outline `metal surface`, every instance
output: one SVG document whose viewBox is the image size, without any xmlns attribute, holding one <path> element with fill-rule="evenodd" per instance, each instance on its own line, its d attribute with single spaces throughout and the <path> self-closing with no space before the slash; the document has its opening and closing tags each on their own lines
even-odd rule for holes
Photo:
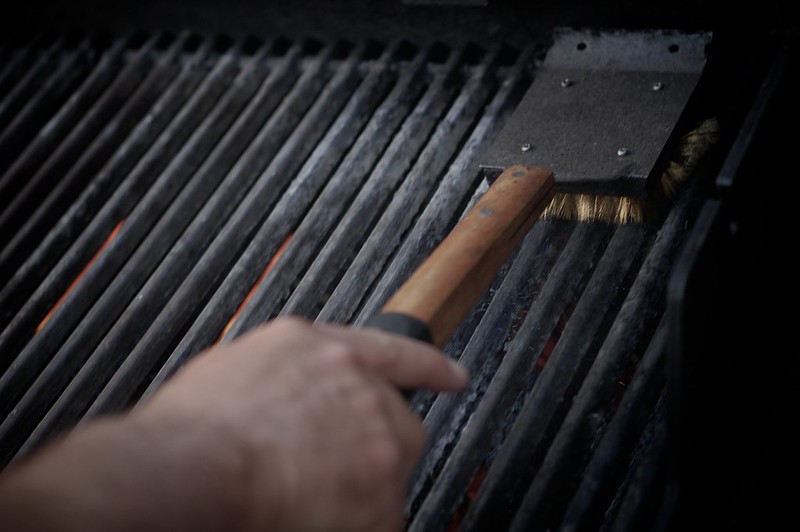
<svg viewBox="0 0 800 532">
<path fill-rule="evenodd" d="M 527 94 L 480 164 L 491 178 L 510 165 L 544 166 L 553 170 L 559 190 L 566 192 L 617 195 L 645 195 L 648 178 L 653 173 L 660 174 L 662 154 L 674 144 L 670 139 L 705 66 L 705 48 L 710 41 L 711 34 L 684 34 L 665 32 L 587 32 L 562 30 L 556 33 L 555 39 Z M 655 82 L 661 88 L 654 91 Z"/>
<path fill-rule="evenodd" d="M 288 39 L 275 35 L 259 40 L 128 33 L 100 38 L 96 35 L 36 37 L 0 44 L 0 124 L 0 181 L 3 210 L 0 261 L 0 458 L 5 467 L 80 422 L 141 404 L 192 356 L 281 314 L 358 325 L 375 313 L 487 189 L 478 163 L 540 71 L 533 69 L 540 43 L 520 48 L 361 40 Z M 705 197 L 701 184 L 716 176 L 713 165 L 699 169 L 662 219 L 623 227 L 549 219 L 537 222 L 444 350 L 471 369 L 471 387 L 462 394 L 415 393 L 410 404 L 424 420 L 431 437 L 406 499 L 407 527 L 414 530 L 559 529 L 661 530 L 675 507 L 674 487 L 665 481 L 672 453 L 667 370 L 674 332 L 668 319 L 666 287 Z M 571 91 L 581 84 L 562 87 L 563 76 L 553 76 L 556 91 Z M 661 97 L 671 85 L 654 92 L 649 78 L 646 97 Z M 80 67 L 79 81 L 63 64 Z"/>
<path fill-rule="evenodd" d="M 794 197 L 778 189 L 764 195 L 769 178 L 783 176 L 796 165 L 795 139 L 785 133 L 795 126 L 800 106 L 791 82 L 800 63 L 796 34 L 775 39 L 774 58 L 764 64 L 764 76 L 714 180 L 717 194 L 703 203 L 696 223 L 677 261 L 668 289 L 667 318 L 673 331 L 667 359 L 669 435 L 667 479 L 682 503 L 675 520 L 677 526 L 776 529 L 793 516 L 796 490 L 783 488 L 800 473 L 798 449 L 798 418 L 800 365 L 796 356 L 780 356 L 792 342 L 794 319 L 770 310 L 781 295 L 793 293 L 797 286 L 794 273 L 789 276 L 778 275 L 776 270 L 791 260 L 789 249 L 762 235 L 784 231 L 795 232 Z"/>
</svg>

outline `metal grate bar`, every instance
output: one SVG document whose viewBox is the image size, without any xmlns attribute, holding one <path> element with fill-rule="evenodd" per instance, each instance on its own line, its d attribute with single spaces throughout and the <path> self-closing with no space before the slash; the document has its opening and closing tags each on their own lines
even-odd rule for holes
<svg viewBox="0 0 800 532">
<path fill-rule="evenodd" d="M 285 212 L 280 203 L 286 201 L 293 207 L 294 216 L 300 216 L 304 209 L 302 203 L 311 201 L 315 194 L 315 189 L 321 186 L 337 163 L 336 159 L 341 152 L 345 151 L 382 98 L 393 76 L 387 59 L 392 53 L 391 48 L 382 60 L 373 65 L 366 77 L 352 93 L 353 85 L 357 80 L 351 76 L 332 86 L 303 120 L 307 124 L 313 124 L 321 134 L 333 111 L 341 116 L 333 123 L 321 141 L 307 134 L 306 127 L 300 127 L 296 137 L 285 144 L 292 149 L 278 158 L 279 164 L 274 166 L 258 181 L 217 237 L 198 261 L 203 266 L 192 272 L 182 284 L 176 294 L 155 320 L 140 344 L 135 348 L 117 373 L 95 402 L 88 415 L 124 406 L 132 397 L 141 386 L 159 358 L 163 359 L 173 349 L 202 307 L 198 303 L 199 299 L 206 308 L 210 308 L 206 303 L 234 261 L 239 256 L 261 220 L 269 211 L 265 206 L 276 200 L 276 190 L 286 186 L 286 179 L 297 172 L 297 162 L 308 156 L 307 161 L 275 208 L 274 212 Z M 313 153 L 296 155 L 294 151 L 301 146 L 313 146 Z M 254 143 L 253 158 L 263 154 L 262 147 Z M 357 60 L 361 52 L 358 48 L 353 54 L 350 61 Z M 267 134 L 273 128 L 265 128 Z"/>
<path fill-rule="evenodd" d="M 431 51 L 430 47 L 417 54 L 405 69 L 403 77 L 397 84 L 365 129 L 354 148 L 347 156 L 317 200 L 306 218 L 292 236 L 292 244 L 275 268 L 291 261 L 299 265 L 294 291 L 280 310 L 280 314 L 290 314 L 313 318 L 327 297 L 326 280 L 335 272 L 340 271 L 334 263 L 338 265 L 352 257 L 348 253 L 362 241 L 367 212 L 363 198 L 367 179 L 378 174 L 374 170 L 376 163 L 404 122 L 409 125 L 418 114 L 417 109 L 425 106 L 424 99 L 430 99 L 433 92 L 425 78 L 427 64 Z M 396 184 L 397 172 L 382 175 L 388 189 L 393 189 Z M 408 117 L 415 105 L 417 114 Z M 442 99 L 432 98 L 432 101 L 443 103 Z M 276 313 L 277 307 L 270 311 Z"/>
<path fill-rule="evenodd" d="M 150 393 L 188 357 L 212 343 L 224 330 L 226 324 L 230 321 L 265 268 L 293 228 L 294 223 L 285 224 L 285 216 L 295 219 L 293 202 L 299 200 L 295 196 L 302 193 L 302 189 L 293 187 L 291 196 L 281 200 L 262 224 L 248 246 L 205 308 L 156 376 L 145 395 Z M 356 180 L 359 174 L 367 171 L 381 150 L 381 142 L 385 142 L 383 135 L 392 135 L 391 122 L 384 130 L 377 121 L 366 126 L 365 133 L 357 143 L 352 156 L 348 156 L 338 171 Z M 413 102 L 389 98 L 387 105 L 400 105 L 389 111 L 391 117 L 401 120 L 404 110 Z M 378 112 L 381 118 L 386 111 L 383 106 Z M 412 69 L 410 76 L 417 77 L 417 69 Z M 250 217 L 246 215 L 240 224 Z"/>
<path fill-rule="evenodd" d="M 419 154 L 435 127 L 441 127 L 441 121 L 448 123 L 453 120 L 460 132 L 460 128 L 466 119 L 458 101 L 452 102 L 454 92 L 447 86 L 452 77 L 448 67 L 447 72 L 440 80 L 440 85 L 432 88 L 431 92 L 427 93 L 398 136 L 394 140 L 354 201 L 341 225 L 336 230 L 330 241 L 332 245 L 339 244 L 345 236 L 357 245 L 363 243 L 373 225 L 377 213 L 384 209 L 389 198 L 393 193 L 395 203 L 413 209 L 413 205 L 405 203 L 404 185 L 398 186 L 404 179 L 408 180 L 410 163 L 416 155 L 425 161 L 426 153 Z M 341 264 L 350 260 L 350 250 L 345 249 L 345 253 L 339 261 L 339 266 L 336 271 L 329 271 L 328 288 L 342 275 Z M 431 183 L 420 182 L 416 188 L 417 194 L 425 194 Z M 448 65 L 457 65 L 461 62 L 460 51 L 451 57 Z M 428 168 L 430 174 L 436 174 L 439 168 L 437 163 L 433 162 Z M 325 302 L 326 294 L 316 298 L 317 307 Z M 354 289 L 363 288 L 364 279 L 359 279 Z M 467 86 L 462 94 L 471 94 L 472 87 Z M 452 147 L 440 146 L 444 154 Z M 401 225 L 403 220 L 396 220 Z M 424 111 L 429 105 L 430 109 Z"/>
<path fill-rule="evenodd" d="M 70 94 L 76 95 L 75 89 L 82 85 L 88 73 L 97 71 L 92 63 L 97 52 L 94 48 L 100 46 L 88 38 L 83 40 L 79 47 L 63 60 L 59 61 L 44 83 L 16 113 L 6 126 L 0 130 L 0 169 L 6 171 L 17 156 L 39 131 L 44 128 L 44 133 L 48 132 L 47 123 L 54 118 L 54 113 L 59 113 L 67 102 Z M 33 204 L 26 195 L 14 192 L 13 199 L 3 210 L 0 220 L 0 233 L 5 236 L 9 206 L 26 199 L 29 205 Z M 20 190 L 24 178 L 10 173 L 1 180 L 8 183 L 12 190 Z M 30 183 L 25 183 L 26 188 Z"/>
<path fill-rule="evenodd" d="M 121 39 L 112 43 L 111 48 L 102 54 L 96 66 L 87 77 L 80 88 L 75 91 L 52 118 L 48 120 L 28 146 L 17 158 L 7 171 L 4 180 L 19 182 L 30 179 L 42 163 L 46 161 L 50 153 L 55 153 L 63 139 L 81 118 L 97 101 L 125 64 L 123 55 L 128 47 L 127 40 Z M 0 224 L 4 227 L 12 222 L 7 220 L 9 211 L 4 211 Z M 10 205 L 19 204 L 19 197 L 15 197 Z M 12 234 L 3 228 L 2 234 Z M 14 228 L 19 223 L 14 223 Z"/>
<path fill-rule="evenodd" d="M 261 284 L 254 295 L 253 299 L 245 309 L 244 313 L 234 325 L 229 333 L 230 337 L 237 336 L 249 328 L 261 322 L 270 316 L 262 314 L 259 303 L 269 297 L 275 297 L 275 294 L 268 294 Z M 393 157 L 398 153 L 394 150 L 400 141 L 404 144 L 400 150 L 404 153 L 403 160 L 416 153 L 424 141 L 410 142 L 411 138 L 405 136 L 410 130 L 409 126 L 419 117 L 418 107 L 400 131 L 400 136 L 395 137 L 387 150 L 387 154 Z M 385 154 L 367 181 L 366 187 L 374 183 L 373 179 L 382 179 L 387 191 L 391 191 L 397 179 L 404 175 L 406 167 L 399 165 L 392 168 L 392 172 L 383 173 L 382 164 L 391 160 Z M 428 115 L 427 125 L 431 126 L 436 123 L 442 111 L 449 102 L 448 98 L 434 104 L 433 112 Z M 423 127 L 415 132 L 423 138 L 427 130 Z M 283 227 L 279 234 L 287 234 L 292 227 Z M 374 204 L 370 207 L 374 209 L 379 208 L 379 204 Z M 435 91 L 429 94 L 434 94 L 438 97 L 442 97 L 443 93 L 437 95 Z M 428 101 L 424 96 L 422 102 Z M 287 291 L 286 298 L 291 292 Z M 279 216 L 276 221 L 280 220 Z"/>
<path fill-rule="evenodd" d="M 628 464 L 618 495 L 613 502 L 607 517 L 598 530 L 602 532 L 611 530 L 624 532 L 642 530 L 664 530 L 674 509 L 674 494 L 665 489 L 665 458 L 667 443 L 666 396 L 662 395 L 653 409 L 637 448 L 631 454 L 631 460 Z"/>
<path fill-rule="evenodd" d="M 2 409 L 10 409 L 13 402 L 19 395 L 19 388 L 14 383 L 15 379 L 20 379 L 25 385 L 29 384 L 31 378 L 42 364 L 46 362 L 71 329 L 72 325 L 78 321 L 86 312 L 77 307 L 72 307 L 72 312 L 63 312 L 63 308 L 59 306 L 58 312 L 35 335 L 28 348 L 15 358 L 7 373 L 0 380 L 0 396 L 8 400 L 3 402 Z M 8 329 L 0 339 L 0 344 L 6 348 L 9 343 L 15 347 L 29 338 L 29 334 L 33 333 L 36 329 L 30 314 L 22 318 L 23 324 L 28 329 L 21 332 Z M 83 295 L 80 291 L 76 291 L 80 296 L 76 302 L 74 297 L 67 298 L 63 305 L 88 304 L 96 298 L 91 292 L 87 295 Z M 105 284 L 94 285 L 89 283 L 90 290 L 100 291 Z M 95 270 L 86 272 L 88 277 L 94 275 Z M 38 315 L 39 321 L 45 318 L 45 314 Z M 72 281 L 76 277 L 70 277 L 66 282 Z M 104 272 L 107 275 L 114 272 Z M 80 267 L 86 266 L 84 262 Z M 12 351 L 10 355 L 17 354 Z M 23 271 L 20 275 L 25 276 Z"/>
<path fill-rule="evenodd" d="M 124 72 L 109 88 L 92 109 L 30 180 L 32 186 L 26 191 L 36 195 L 37 189 L 34 185 L 41 182 L 58 181 L 56 186 L 27 217 L 22 226 L 14 229 L 14 235 L 0 253 L 0 269 L 12 278 L 0 293 L 3 311 L 1 318 L 4 325 L 36 289 L 55 261 L 61 256 L 68 245 L 70 239 L 45 240 L 48 245 L 39 245 L 57 215 L 66 210 L 69 214 L 71 231 L 65 236 L 70 237 L 78 226 L 82 226 L 96 209 L 81 211 L 67 208 L 82 187 L 99 196 L 97 203 L 102 201 L 139 154 L 138 150 L 132 149 L 124 153 L 123 160 L 112 159 L 114 173 L 98 178 L 94 175 L 116 144 L 122 142 L 122 135 L 139 120 L 163 86 L 164 71 L 150 77 L 149 83 L 139 84 L 149 66 L 136 61 L 135 67 Z M 114 116 L 118 117 L 115 127 L 103 128 Z M 133 90 L 139 90 L 120 108 Z M 97 130 L 106 130 L 95 139 Z"/>
<path fill-rule="evenodd" d="M 390 72 L 389 60 L 394 51 L 392 46 L 374 68 L 378 70 L 366 80 L 348 106 L 342 110 L 342 116 L 323 139 L 301 129 L 301 135 L 315 148 L 311 156 L 270 214 L 267 224 L 275 229 L 277 235 L 287 235 L 293 232 L 298 234 L 298 240 L 302 241 L 309 225 L 320 204 L 314 201 L 326 183 L 331 183 L 330 176 L 341 162 L 341 155 L 351 148 L 372 113 L 384 98 L 393 82 L 394 74 Z M 258 305 L 265 293 L 270 295 L 269 301 L 281 305 L 292 288 L 284 285 L 284 281 L 291 282 L 285 276 L 287 262 L 284 260 L 296 246 L 292 245 L 252 295 L 252 301 L 244 309 L 223 337 L 223 342 L 239 335 L 253 323 L 258 323 L 272 316 L 270 305 Z M 312 213 L 306 214 L 310 207 Z M 273 290 L 277 285 L 281 289 Z M 331 208 L 325 204 L 324 209 Z M 334 153 L 326 153 L 330 149 Z"/>
<path fill-rule="evenodd" d="M 16 83 L 14 87 L 5 96 L 0 103 L 0 129 L 5 129 L 24 105 L 27 100 L 31 95 L 35 95 L 46 80 L 52 68 L 57 67 L 58 62 L 63 54 L 68 53 L 69 39 L 62 36 L 48 44 L 47 48 L 40 54 L 34 53 L 33 62 L 24 74 Z M 0 156 L 0 171 L 5 170 L 14 154 L 3 152 Z M 5 183 L 0 182 L 0 191 L 12 195 L 6 196 L 10 200 L 13 196 L 13 191 L 6 188 Z"/>
<path fill-rule="evenodd" d="M 469 529 L 480 529 L 489 520 L 503 527 L 507 526 L 512 513 L 519 501 L 515 499 L 531 480 L 543 457 L 590 363 L 597 348 L 598 339 L 602 339 L 619 306 L 625 278 L 635 266 L 634 261 L 644 240 L 644 229 L 637 226 L 623 226 L 618 228 L 595 269 L 542 372 L 537 378 L 510 430 L 492 463 L 476 497 L 464 518 L 463 526 Z"/>
<path fill-rule="evenodd" d="M 85 274 L 77 287 L 61 305 L 51 319 L 17 359 L 43 359 L 48 352 L 39 345 L 47 341 L 45 345 L 59 350 L 17 406 L 18 415 L 8 419 L 0 428 L 0 437 L 12 433 L 16 439 L 26 432 L 19 424 L 29 425 L 51 404 L 55 394 L 60 392 L 112 324 L 135 294 L 138 289 L 219 182 L 220 176 L 235 160 L 238 152 L 233 144 L 236 139 L 236 129 L 226 135 L 230 126 L 251 99 L 262 79 L 263 72 L 245 69 L 222 101 L 207 118 L 203 128 L 172 162 L 165 172 L 172 175 L 160 183 L 164 186 L 152 188 L 133 212 L 118 235 Z M 36 373 L 34 367 L 18 376 L 19 380 L 27 380 Z M 174 196 L 190 177 L 188 184 L 172 202 Z M 145 234 L 157 219 L 156 231 Z M 167 212 L 158 217 L 167 205 Z"/>
<path fill-rule="evenodd" d="M 234 90 L 225 114 L 229 123 L 211 122 L 207 126 L 216 128 L 224 135 L 187 186 L 173 202 L 158 224 L 123 267 L 120 278 L 127 282 L 113 282 L 82 324 L 84 333 L 107 331 L 111 325 L 108 318 L 116 319 L 124 307 L 120 301 L 131 301 L 130 305 L 98 349 L 91 356 L 67 389 L 43 420 L 22 451 L 38 444 L 45 433 L 42 428 L 49 427 L 56 430 L 74 421 L 85 409 L 93 396 L 82 393 L 80 385 L 84 380 L 104 382 L 119 362 L 119 353 L 125 353 L 143 332 L 146 325 L 141 316 L 152 314 L 174 289 L 175 283 L 169 268 L 170 262 L 185 270 L 189 265 L 182 253 L 193 246 L 192 241 L 186 246 L 176 240 L 192 220 L 224 220 L 226 211 L 232 210 L 231 194 L 242 194 L 247 189 L 236 182 L 240 174 L 229 174 L 229 182 L 220 184 L 220 177 L 226 175 L 241 153 L 280 100 L 280 93 L 271 91 L 276 87 L 261 84 L 266 72 L 262 69 L 245 69 L 232 86 Z M 191 226 L 187 231 L 196 240 L 213 233 L 213 226 L 192 230 Z M 197 212 L 206 200 L 218 188 L 226 191 L 204 211 Z M 152 274 L 147 285 L 143 285 L 169 249 L 175 246 L 166 264 Z M 132 300 L 135 290 L 142 297 Z M 232 126 L 230 120 L 238 116 Z M 175 274 L 180 278 L 182 271 Z"/>
<path fill-rule="evenodd" d="M 14 279 L 0 295 L 4 308 L 8 300 L 24 296 L 18 284 L 25 284 L 25 273 L 48 272 L 46 277 L 0 337 L 0 348 L 11 354 L 16 354 L 31 337 L 47 311 L 51 308 L 100 248 L 103 242 L 119 223 L 126 218 L 145 192 L 164 169 L 199 123 L 211 110 L 232 80 L 237 66 L 231 57 L 223 57 L 203 81 L 206 72 L 199 68 L 186 68 L 148 115 L 150 119 L 140 123 L 132 133 L 130 141 L 115 155 L 98 175 L 96 179 L 118 181 L 120 169 L 116 161 L 124 162 L 139 143 L 148 147 L 146 153 L 105 202 L 93 192 L 94 187 L 89 187 L 50 232 Z M 82 219 L 90 213 L 96 213 L 85 228 Z M 161 125 L 168 120 L 172 120 L 162 132 Z M 161 197 L 168 191 L 160 189 Z"/>
<path fill-rule="evenodd" d="M 577 488 L 559 528 L 565 532 L 599 528 L 605 519 L 605 514 L 622 480 L 631 452 L 641 436 L 644 426 L 658 399 L 664 393 L 668 327 L 663 317 L 633 376 L 601 440 L 585 447 L 580 438 L 589 439 L 586 434 L 579 434 L 581 417 L 589 408 L 573 409 L 564 426 L 575 427 L 575 434 L 567 433 L 564 444 L 560 443 L 561 433 L 553 443 L 563 450 L 571 441 L 582 446 L 570 455 L 574 457 L 582 452 L 592 458 L 587 465 Z M 601 399 L 593 390 L 602 386 L 601 380 L 613 384 L 618 375 L 612 373 L 611 363 L 607 363 L 602 371 L 594 372 L 594 378 L 588 389 L 592 391 L 586 393 L 582 390 L 574 403 L 588 405 L 591 400 Z M 527 527 L 530 492 L 523 501 L 515 519 L 522 526 Z M 601 351 L 596 363 L 609 351 Z M 598 405 L 608 402 L 595 402 L 595 412 Z M 614 370 L 618 372 L 622 369 L 617 366 Z"/>
<path fill-rule="evenodd" d="M 516 61 L 503 76 L 505 80 L 488 105 L 438 186 L 381 277 L 361 310 L 361 315 L 375 315 L 385 302 L 413 272 L 452 228 L 458 219 L 483 192 L 488 185 L 478 172 L 477 158 L 492 135 L 498 131 L 503 121 L 503 117 L 516 103 L 530 81 L 529 70 L 533 51 L 529 49 L 515 57 Z M 491 300 L 493 289 L 489 289 L 464 321 L 444 350 L 452 356 L 458 357 L 472 333 L 485 307 Z M 424 415 L 435 394 L 417 390 L 411 404 L 420 415 Z M 507 268 L 502 267 L 493 284 L 501 282 Z M 468 207 L 464 208 L 465 198 L 469 198 Z M 479 186 L 475 190 L 475 181 L 480 181 Z"/>
<path fill-rule="evenodd" d="M 463 394 L 438 396 L 424 417 L 430 440 L 436 444 L 427 450 L 415 474 L 416 478 L 412 485 L 408 499 L 408 513 L 413 516 L 431 487 L 450 451 L 460 437 L 464 426 L 475 409 L 476 403 L 489 385 L 533 300 L 540 291 L 549 273 L 561 254 L 574 228 L 573 224 L 556 220 L 542 220 L 535 225 L 525 239 L 501 285 L 497 289 L 481 320 L 460 356 L 460 362 L 466 366 L 472 376 L 471 390 Z"/>
<path fill-rule="evenodd" d="M 519 55 L 514 66 L 504 75 L 504 81 L 453 161 L 433 194 L 389 265 L 378 281 L 372 293 L 361 309 L 361 315 L 374 315 L 386 301 L 445 237 L 463 213 L 464 198 L 476 197 L 475 185 L 481 178 L 478 168 L 477 160 L 486 144 L 500 128 L 504 117 L 518 101 L 530 80 L 528 70 L 533 51 L 529 49 Z"/>
<path fill-rule="evenodd" d="M 397 190 L 363 246 L 318 316 L 317 320 L 361 324 L 366 316 L 355 319 L 355 314 L 385 265 L 401 243 L 401 239 L 410 227 L 422 204 L 427 198 L 446 167 L 459 148 L 464 136 L 476 120 L 476 112 L 484 106 L 493 88 L 489 67 L 496 58 L 496 50 L 490 61 L 482 64 L 467 79 L 448 113 L 436 128 L 407 176 Z"/>
<path fill-rule="evenodd" d="M 553 526 L 560 520 L 563 509 L 559 503 L 567 503 L 597 440 L 602 436 L 605 427 L 614 413 L 612 408 L 619 403 L 628 404 L 632 402 L 626 390 L 621 398 L 615 397 L 619 392 L 617 383 L 635 371 L 646 342 L 656 327 L 664 309 L 664 299 L 669 270 L 665 265 L 670 264 L 686 229 L 679 220 L 685 220 L 686 202 L 681 200 L 673 209 L 648 253 L 617 317 L 558 434 L 549 447 L 546 457 L 527 491 L 525 509 L 516 518 L 527 526 L 538 526 L 544 521 Z M 663 337 L 660 342 L 650 341 L 650 349 L 663 350 L 665 341 Z M 639 405 L 653 405 L 640 398 L 632 403 Z M 619 453 L 625 447 L 619 446 L 612 451 Z M 599 409 L 597 405 L 606 405 L 604 410 Z M 642 413 L 651 411 L 643 408 Z"/>
<path fill-rule="evenodd" d="M 575 302 L 586 282 L 596 256 L 603 251 L 609 229 L 601 224 L 583 224 L 575 228 L 554 269 L 550 271 L 542 289 L 534 300 L 522 325 L 510 345 L 499 368 L 443 467 L 432 488 L 410 525 L 411 530 L 440 529 L 448 525 L 464 496 L 473 477 L 478 471 L 507 424 L 506 414 L 511 411 L 516 398 L 528 382 L 535 378 L 535 364 L 545 350 L 552 336 L 558 334 L 557 328 L 562 317 Z"/>
<path fill-rule="evenodd" d="M 429 86 L 417 88 L 424 91 L 418 101 L 414 99 L 404 100 L 404 108 L 414 106 L 399 130 L 395 129 L 381 136 L 381 141 L 374 153 L 361 167 L 361 188 L 349 204 L 335 228 L 329 231 L 328 238 L 300 280 L 294 292 L 281 310 L 282 314 L 300 314 L 312 319 L 324 304 L 330 291 L 366 237 L 379 211 L 386 203 L 388 196 L 392 194 L 409 170 L 411 160 L 418 156 L 426 139 L 452 103 L 455 92 L 448 82 L 458 75 L 457 71 L 461 66 L 461 51 L 455 51 L 449 55 L 448 61 L 436 71 L 435 76 Z M 417 60 L 427 61 L 436 51 L 429 47 L 419 55 Z M 355 189 L 348 187 L 351 198 Z M 415 71 L 419 66 L 414 62 Z"/>
<path fill-rule="evenodd" d="M 383 158 L 334 231 L 335 235 L 329 235 L 328 243 L 326 252 L 319 255 L 313 266 L 314 271 L 309 279 L 315 278 L 323 271 L 328 272 L 329 284 L 332 271 L 330 261 L 340 264 L 352 259 L 352 247 L 363 243 L 367 232 L 374 219 L 376 205 L 381 205 L 387 199 L 376 194 L 375 185 L 380 181 L 381 187 L 388 193 L 394 191 L 405 172 L 401 172 L 401 167 L 394 166 L 394 171 L 382 172 L 390 159 Z M 313 281 L 303 278 L 301 287 L 293 293 L 291 298 L 280 314 L 299 314 L 313 318 L 326 299 L 325 286 L 324 282 L 319 285 L 312 285 Z M 449 96 L 443 98 L 433 97 L 428 100 L 436 103 L 436 111 L 428 115 L 431 119 L 440 117 L 451 100 L 450 94 L 444 86 L 451 73 L 440 77 L 441 85 L 426 95 L 426 98 L 440 89 Z M 430 128 L 415 128 L 418 134 L 423 137 L 430 133 L 434 120 L 428 120 L 427 124 Z M 455 53 L 449 64 L 456 65 L 460 54 Z M 314 258 L 309 254 L 305 254 L 304 260 L 306 264 Z M 312 234 L 305 231 L 304 236 L 310 241 Z M 310 306 L 304 313 L 297 307 Z M 340 274 L 342 270 L 340 265 L 335 271 Z M 428 103 L 423 99 L 420 109 Z M 395 157 L 396 153 L 390 148 L 389 152 Z M 336 249 L 345 242 L 344 249 Z M 299 238 L 297 232 L 292 240 Z M 417 117 L 417 112 L 412 119 Z M 298 244 L 302 250 L 302 244 Z"/>
<path fill-rule="evenodd" d="M 5 105 L 4 99 L 16 86 L 24 76 L 28 69 L 35 60 L 34 57 L 42 52 L 42 48 L 53 42 L 47 43 L 45 37 L 40 35 L 38 38 L 34 38 L 31 43 L 18 46 L 7 44 L 5 48 L 5 56 L 3 60 L 3 65 L 0 69 L 0 105 Z"/>
<path fill-rule="evenodd" d="M 126 35 L 107 40 L 100 34 L 43 35 L 25 45 L 0 42 L 0 354 L 0 466 L 18 460 L 78 422 L 145 402 L 189 358 L 217 342 L 227 342 L 279 314 L 358 326 L 375 314 L 489 187 L 476 164 L 534 78 L 539 45 L 513 51 L 504 46 L 391 43 L 270 39 L 267 44 L 187 34 Z M 665 287 L 701 191 L 688 187 L 663 221 L 622 226 L 540 219 L 501 269 L 444 350 L 467 366 L 472 376 L 469 389 L 459 394 L 416 393 L 411 405 L 425 421 L 430 442 L 411 483 L 405 506 L 408 530 L 651 529 L 674 506 L 664 473 L 667 420 L 664 401 L 666 344 L 670 331 L 664 319 Z"/>
<path fill-rule="evenodd" d="M 66 210 L 74 198 L 108 159 L 115 148 L 120 144 L 171 79 L 175 70 L 166 57 L 162 63 L 149 77 L 148 83 L 142 87 L 136 98 L 120 108 L 150 69 L 150 59 L 144 59 L 117 80 L 45 163 L 27 182 L 8 209 L 2 219 L 3 232 L 9 234 L 10 240 L 0 254 L 0 275 L 6 280 L 29 255 L 46 232 L 48 225 Z M 172 53 L 177 54 L 180 48 L 177 42 L 172 49 Z M 148 57 L 147 49 L 140 53 Z M 27 212 L 37 205 L 33 213 Z M 42 202 L 41 195 L 47 195 Z"/>
<path fill-rule="evenodd" d="M 167 223 L 161 222 L 142 244 L 122 271 L 129 284 L 139 282 L 137 296 L 119 316 L 104 338 L 41 421 L 21 451 L 40 444 L 48 434 L 56 433 L 77 421 L 122 361 L 119 353 L 127 354 L 136 346 L 149 325 L 177 288 L 176 279 L 183 279 L 196 263 L 200 250 L 205 248 L 250 187 L 258 172 L 242 172 L 240 167 L 233 165 L 251 142 L 281 101 L 282 92 L 271 82 L 282 78 L 273 76 L 264 82 L 249 102 L 209 160 L 216 164 L 207 166 L 209 175 L 215 176 L 219 174 L 226 176 L 207 199 L 189 194 L 184 197 L 187 201 L 205 204 L 200 211 L 184 218 L 187 204 L 181 196 L 165 215 Z M 155 253 L 153 248 L 170 250 L 147 278 L 137 278 L 132 272 L 151 271 L 150 259 Z M 112 316 L 111 304 L 117 300 L 114 284 L 107 292 L 113 294 L 99 315 Z M 169 236 L 166 245 L 161 246 L 162 233 L 168 236 L 175 227 L 185 228 L 179 239 Z M 330 105 L 331 113 L 335 112 L 336 106 Z"/>
</svg>

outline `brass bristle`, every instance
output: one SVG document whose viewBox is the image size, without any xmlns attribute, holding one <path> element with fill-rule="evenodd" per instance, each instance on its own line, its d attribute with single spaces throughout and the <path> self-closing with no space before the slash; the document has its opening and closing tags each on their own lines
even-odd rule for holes
<svg viewBox="0 0 800 532">
<path fill-rule="evenodd" d="M 617 224 L 638 223 L 645 221 L 652 210 L 660 204 L 674 198 L 681 186 L 691 174 L 701 158 L 718 139 L 719 125 L 715 118 L 710 118 L 701 123 L 698 127 L 682 137 L 677 153 L 676 160 L 670 161 L 660 178 L 660 189 L 646 197 L 632 197 L 599 195 L 558 193 L 542 214 L 542 218 L 560 218 L 581 221 L 600 221 Z"/>
<path fill-rule="evenodd" d="M 718 141 L 719 133 L 719 125 L 717 119 L 711 118 L 706 120 L 682 138 L 679 148 L 679 161 L 671 161 L 666 170 L 662 173 L 660 181 L 662 195 L 669 200 L 674 197 L 680 185 L 685 181 L 695 168 L 703 155 Z"/>
<path fill-rule="evenodd" d="M 619 224 L 643 221 L 644 209 L 642 198 L 615 196 L 606 196 L 582 194 L 575 194 L 557 193 L 550 204 L 543 212 L 542 218 L 560 218 L 584 222 L 596 220 Z"/>
</svg>

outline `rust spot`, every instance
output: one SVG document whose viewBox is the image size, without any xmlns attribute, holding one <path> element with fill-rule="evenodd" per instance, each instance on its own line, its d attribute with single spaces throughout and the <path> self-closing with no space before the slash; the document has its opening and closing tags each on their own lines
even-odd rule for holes
<svg viewBox="0 0 800 532">
<path fill-rule="evenodd" d="M 456 532 L 463 518 L 466 514 L 469 508 L 477 496 L 480 488 L 487 474 L 487 467 L 485 463 L 474 475 L 470 482 L 463 500 L 459 508 L 452 517 L 451 521 L 447 528 L 447 532 Z"/>
<path fill-rule="evenodd" d="M 53 315 L 86 272 L 109 244 L 116 236 L 125 220 L 123 218 L 110 233 L 104 242 L 89 262 L 85 266 L 58 300 L 39 324 L 36 329 L 37 333 L 43 328 Z"/>
<path fill-rule="evenodd" d="M 216 345 L 222 340 L 239 317 L 241 313 L 260 285 L 273 268 L 288 245 L 292 238 L 293 233 L 290 233 L 276 252 L 260 276 L 246 296 L 220 334 L 215 342 Z"/>
</svg>

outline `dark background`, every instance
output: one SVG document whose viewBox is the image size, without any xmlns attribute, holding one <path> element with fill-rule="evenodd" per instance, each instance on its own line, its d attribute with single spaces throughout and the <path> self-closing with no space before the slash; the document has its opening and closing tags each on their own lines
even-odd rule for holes
<svg viewBox="0 0 800 532">
<path fill-rule="evenodd" d="M 683 0 L 649 2 L 628 0 L 604 1 L 537 0 L 533 1 L 485 0 L 464 0 L 388 0 L 380 1 L 358 0 L 134 0 L 109 1 L 97 0 L 23 0 L 18 2 L 6 1 L 0 20 L 0 27 L 6 32 L 24 32 L 47 25 L 60 28 L 123 30 L 132 28 L 146 30 L 175 30 L 191 28 L 200 32 L 229 34 L 233 36 L 286 34 L 292 37 L 341 37 L 385 39 L 399 34 L 415 41 L 440 40 L 447 42 L 470 40 L 479 42 L 503 40 L 511 44 L 523 42 L 555 25 L 574 26 L 714 30 L 722 27 L 736 28 L 744 39 L 752 38 L 752 32 L 765 28 L 773 29 L 794 27 L 796 19 L 785 0 L 754 2 L 689 1 Z"/>
</svg>

